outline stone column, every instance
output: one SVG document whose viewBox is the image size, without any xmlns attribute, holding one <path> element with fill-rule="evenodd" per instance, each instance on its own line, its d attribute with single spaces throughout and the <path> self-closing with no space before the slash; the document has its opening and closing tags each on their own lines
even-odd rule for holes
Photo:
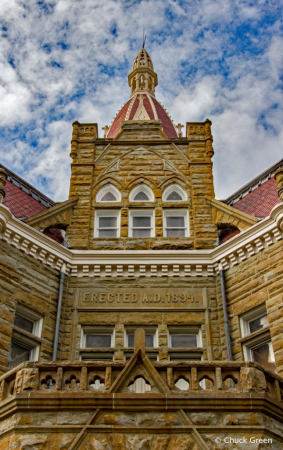
<svg viewBox="0 0 283 450">
<path fill-rule="evenodd" d="M 5 196 L 5 187 L 7 176 L 7 174 L 5 170 L 6 169 L 0 168 L 0 202 L 1 204 Z"/>
<path fill-rule="evenodd" d="M 209 158 L 212 158 L 214 154 L 213 145 L 212 147 L 213 140 L 211 132 L 211 126 L 212 122 L 208 119 L 206 119 L 206 120 L 204 123 L 205 132 L 206 148 L 206 153 Z"/>
<path fill-rule="evenodd" d="M 278 188 L 278 194 L 281 202 L 283 202 L 283 168 L 280 168 L 276 170 L 274 177 L 276 181 Z"/>
</svg>

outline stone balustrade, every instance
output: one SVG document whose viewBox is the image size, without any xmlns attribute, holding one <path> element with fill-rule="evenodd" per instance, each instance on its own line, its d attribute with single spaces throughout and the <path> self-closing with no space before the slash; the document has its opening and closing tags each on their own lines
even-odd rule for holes
<svg viewBox="0 0 283 450">
<path fill-rule="evenodd" d="M 167 395 L 193 396 L 196 394 L 205 396 L 210 394 L 222 396 L 223 394 L 236 395 L 254 392 L 264 394 L 278 402 L 282 402 L 283 388 L 283 379 L 273 372 L 267 371 L 255 363 L 251 362 L 192 362 L 150 361 L 146 358 L 152 368 L 151 373 L 157 373 L 169 390 Z M 46 395 L 57 392 L 63 394 L 73 392 L 83 392 L 105 394 L 112 392 L 111 387 L 116 383 L 127 363 L 122 361 L 91 361 L 85 362 L 79 361 L 73 362 L 68 361 L 64 362 L 44 362 L 40 363 L 26 362 L 6 373 L 0 378 L 1 388 L 1 402 L 13 395 L 21 393 L 38 392 Z M 128 382 L 126 378 L 126 384 L 120 392 L 124 394 L 128 392 L 132 397 L 133 393 L 133 379 Z M 149 378 L 148 382 L 146 371 L 141 370 L 141 375 L 149 385 L 154 384 Z M 157 394 L 158 390 L 154 389 L 150 390 L 146 389 L 146 395 Z"/>
</svg>

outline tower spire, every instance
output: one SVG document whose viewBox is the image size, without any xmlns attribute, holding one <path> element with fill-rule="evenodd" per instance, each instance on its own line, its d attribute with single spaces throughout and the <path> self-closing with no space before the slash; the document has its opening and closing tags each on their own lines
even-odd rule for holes
<svg viewBox="0 0 283 450">
<path fill-rule="evenodd" d="M 143 29 L 143 46 L 141 50 L 137 56 L 134 62 L 131 73 L 128 76 L 128 81 L 131 88 L 131 96 L 138 92 L 140 93 L 147 92 L 154 96 L 155 94 L 155 87 L 157 86 L 158 82 L 157 74 L 154 71 L 153 64 L 151 59 L 148 53 L 144 48 L 146 37 Z"/>
</svg>

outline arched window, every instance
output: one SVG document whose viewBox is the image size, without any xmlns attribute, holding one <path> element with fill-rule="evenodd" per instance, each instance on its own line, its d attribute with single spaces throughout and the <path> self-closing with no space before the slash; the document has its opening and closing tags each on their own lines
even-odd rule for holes
<svg viewBox="0 0 283 450">
<path fill-rule="evenodd" d="M 165 201 L 183 201 L 187 200 L 187 195 L 185 191 L 182 187 L 177 184 L 173 184 L 168 187 L 167 187 L 163 193 L 162 200 Z"/>
<path fill-rule="evenodd" d="M 114 186 L 110 184 L 106 185 L 108 186 L 105 186 L 99 190 L 96 196 L 96 201 L 99 202 L 116 202 L 121 201 L 121 195 L 117 188 Z"/>
<path fill-rule="evenodd" d="M 150 201 L 154 201 L 154 195 L 151 189 L 147 186 L 143 184 L 136 186 L 130 193 L 129 200 L 132 201 L 143 202 Z"/>
</svg>

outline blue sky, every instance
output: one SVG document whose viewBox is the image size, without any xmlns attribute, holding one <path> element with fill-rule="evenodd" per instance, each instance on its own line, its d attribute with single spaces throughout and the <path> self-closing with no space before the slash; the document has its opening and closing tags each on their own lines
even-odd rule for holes
<svg viewBox="0 0 283 450">
<path fill-rule="evenodd" d="M 211 119 L 214 139 L 214 178 L 217 198 L 225 198 L 268 167 L 283 157 L 283 95 L 282 86 L 283 65 L 282 0 L 256 1 L 226 0 L 175 0 L 60 0 L 40 1 L 2 0 L 0 10 L 1 33 L 0 48 L 0 140 L 1 162 L 55 200 L 60 201 L 68 198 L 70 170 L 70 143 L 73 120 L 98 123 L 100 136 L 103 136 L 102 127 L 109 125 L 117 112 L 130 96 L 127 78 L 134 60 L 142 45 L 142 29 L 147 33 L 146 48 L 151 56 L 159 81 L 155 96 L 166 107 L 175 123 Z"/>
</svg>

